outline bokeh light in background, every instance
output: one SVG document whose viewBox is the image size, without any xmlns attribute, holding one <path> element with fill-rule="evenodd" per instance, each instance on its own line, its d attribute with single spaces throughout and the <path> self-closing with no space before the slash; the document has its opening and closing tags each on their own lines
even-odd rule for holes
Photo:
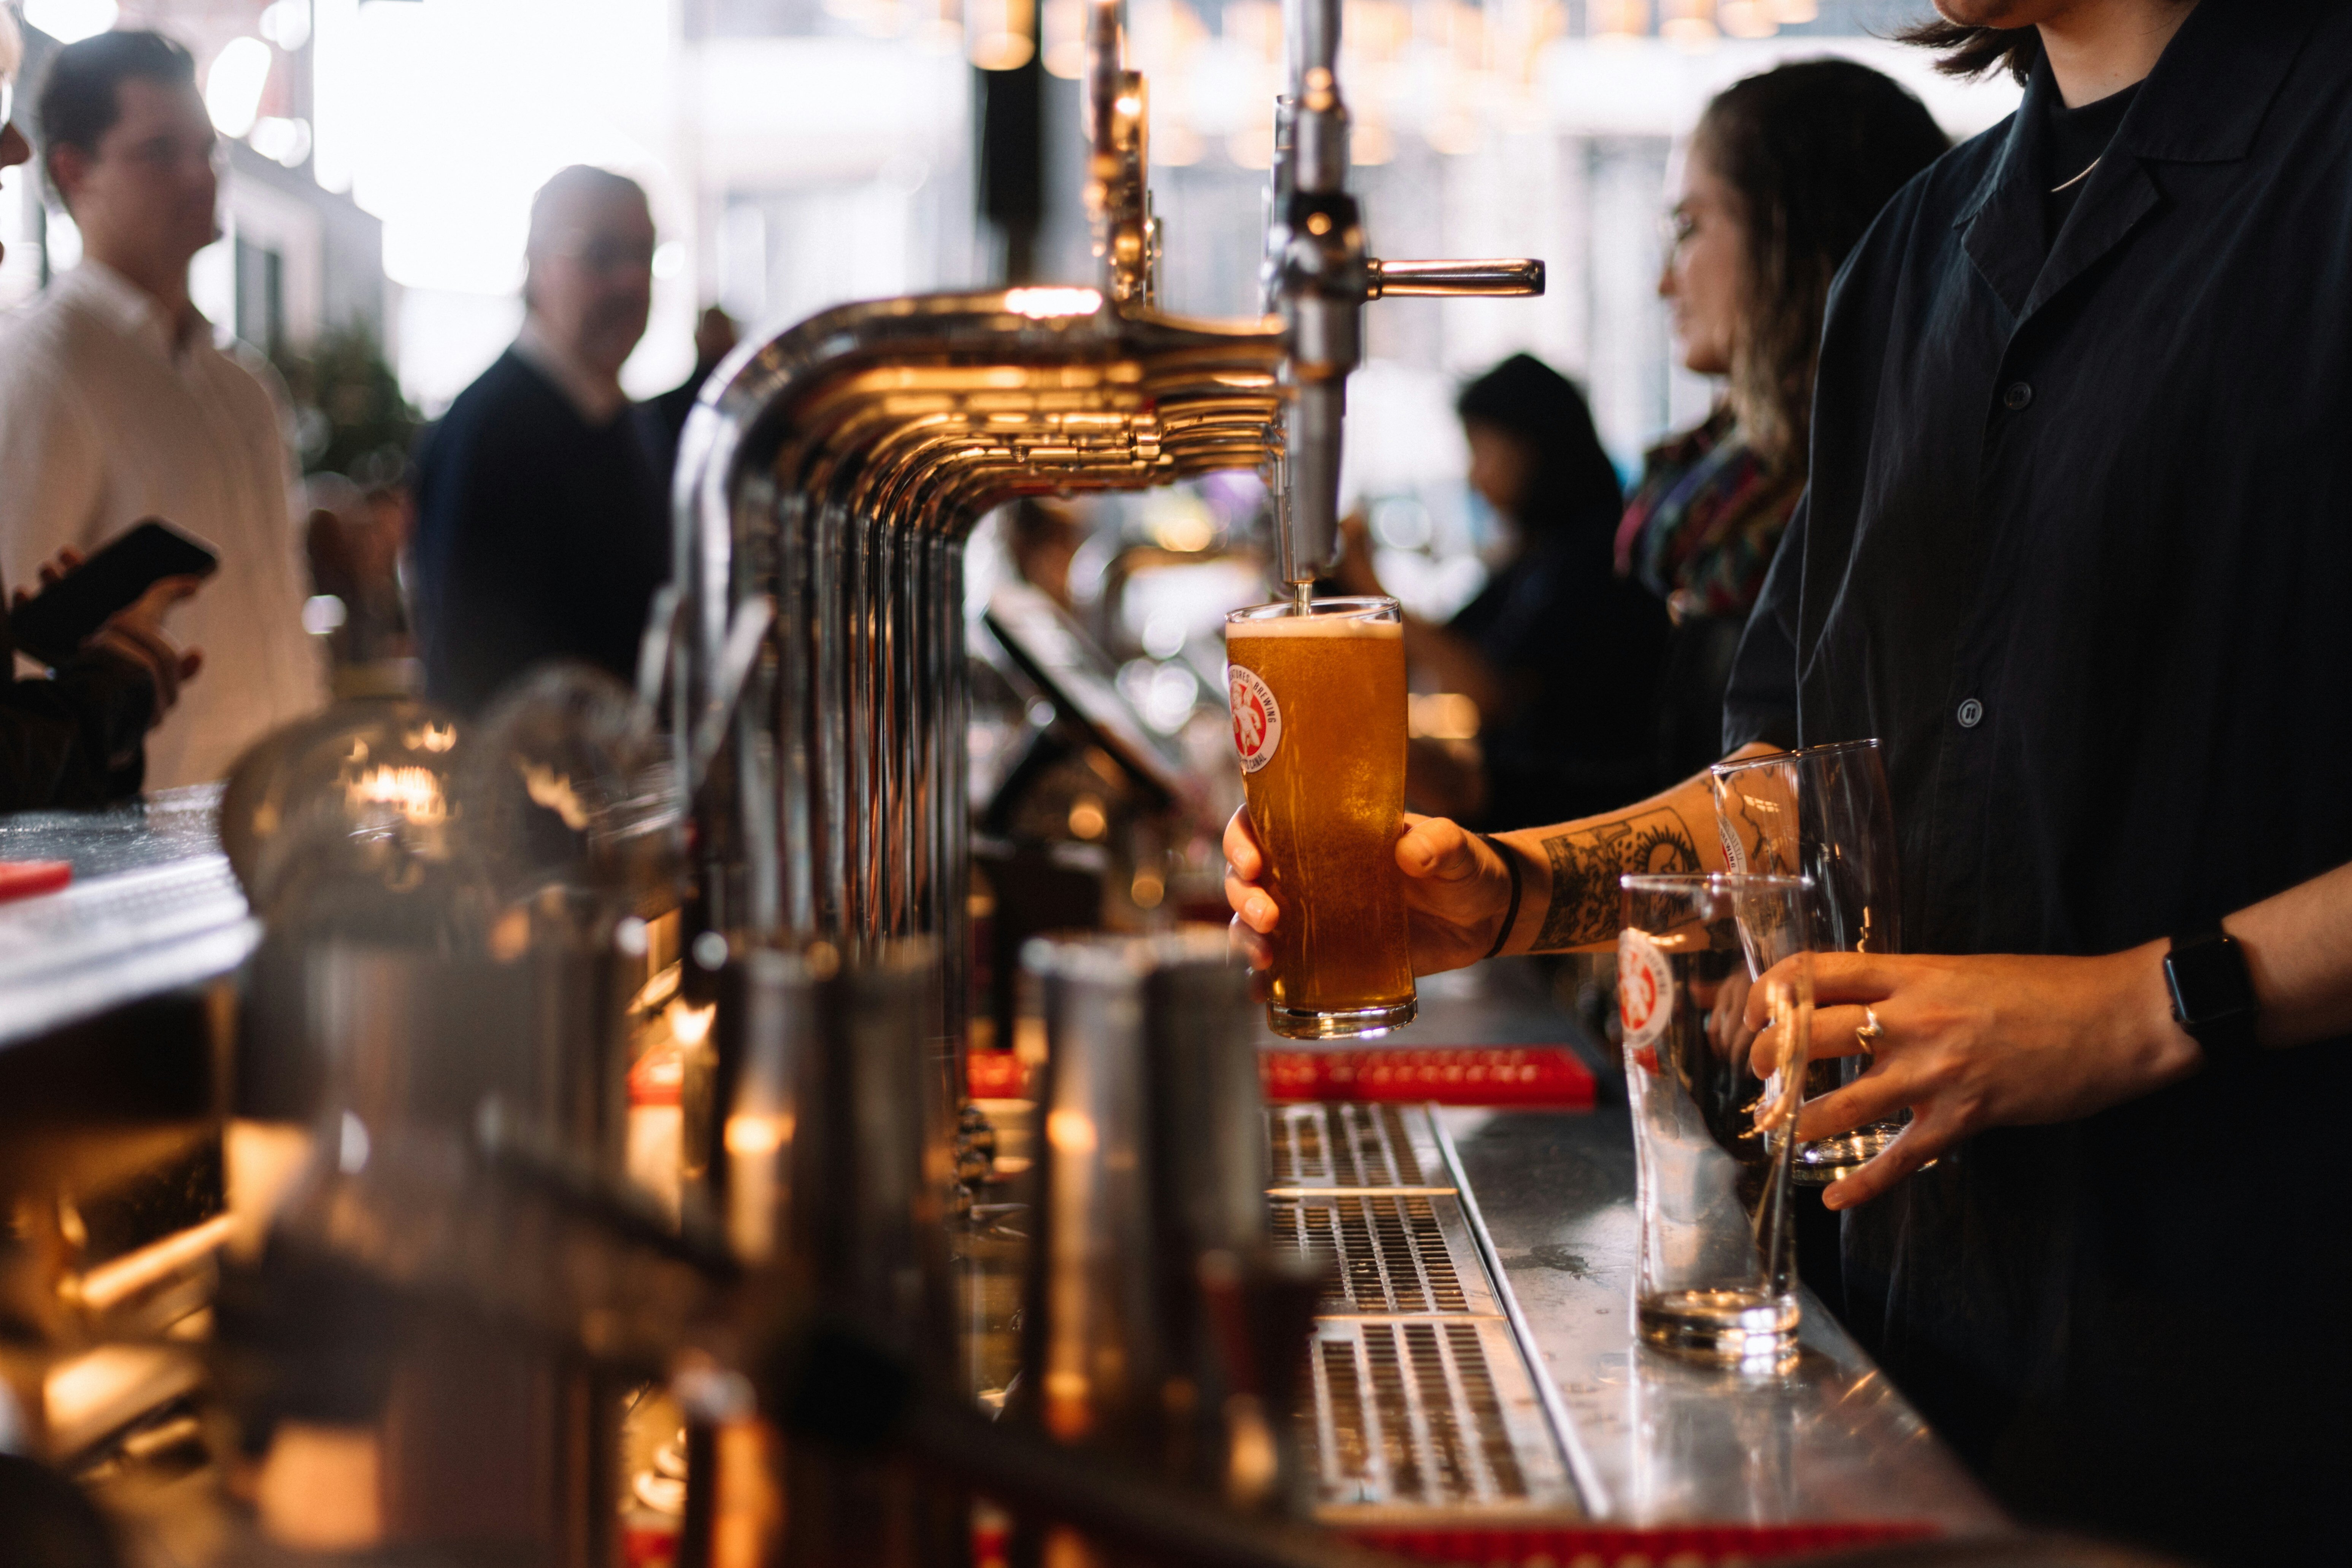
<svg viewBox="0 0 2352 1568">
<path fill-rule="evenodd" d="M 410 396 L 436 413 L 512 338 L 530 195 L 565 163 L 601 163 L 646 184 L 661 232 L 654 321 L 624 381 L 640 396 L 672 385 L 688 369 L 693 313 L 713 300 L 747 321 L 783 323 L 845 300 L 985 282 L 995 250 L 972 214 L 973 68 L 1039 61 L 1046 72 L 1047 162 L 1040 281 L 1091 282 L 1080 184 L 1084 0 L 25 0 L 26 21 L 60 40 L 118 25 L 160 26 L 195 52 L 208 106 L 234 150 L 224 241 L 198 265 L 199 304 L 217 321 L 253 338 L 257 313 L 299 344 L 364 302 Z M 2008 84 L 1952 85 L 1881 35 L 1927 9 L 1916 0 L 1349 0 L 1344 79 L 1357 115 L 1358 180 L 1377 246 L 1390 255 L 1535 254 L 1550 263 L 1552 290 L 1543 301 L 1385 301 L 1370 314 L 1372 363 L 1354 391 L 1349 489 L 1366 498 L 1413 497 L 1437 553 L 1475 542 L 1449 401 L 1457 379 L 1524 348 L 1589 384 L 1605 442 L 1625 465 L 1661 432 L 1703 415 L 1713 390 L 1673 367 L 1655 298 L 1656 226 L 1673 147 L 1712 90 L 1780 59 L 1835 51 L 1894 71 L 1958 135 L 1993 122 L 2015 102 Z M 1155 189 L 1168 239 L 1161 298 L 1171 309 L 1216 316 L 1255 313 L 1263 183 L 1281 58 L 1276 0 L 1129 0 L 1132 59 L 1150 76 Z M 0 303 L 16 304 L 78 253 L 70 223 L 25 199 L 29 172 L 15 171 L 0 201 Z M 353 217 L 381 222 L 379 273 L 355 277 Z"/>
</svg>

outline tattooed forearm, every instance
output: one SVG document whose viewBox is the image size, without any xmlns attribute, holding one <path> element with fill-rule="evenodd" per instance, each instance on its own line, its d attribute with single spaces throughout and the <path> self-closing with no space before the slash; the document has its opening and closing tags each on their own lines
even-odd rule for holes
<svg viewBox="0 0 2352 1568">
<path fill-rule="evenodd" d="M 1541 839 L 1550 868 L 1550 901 L 1532 951 L 1556 951 L 1609 942 L 1618 931 L 1622 906 L 1618 878 L 1624 873 L 1696 872 L 1703 868 L 1693 837 L 1676 810 L 1662 807 Z"/>
</svg>

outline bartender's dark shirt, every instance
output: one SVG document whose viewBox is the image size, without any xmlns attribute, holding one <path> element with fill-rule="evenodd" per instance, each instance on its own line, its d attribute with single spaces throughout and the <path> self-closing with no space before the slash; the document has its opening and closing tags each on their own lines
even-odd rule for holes
<svg viewBox="0 0 2352 1568">
<path fill-rule="evenodd" d="M 2352 7 L 2274 0 L 2208 0 L 2194 10 L 2128 109 L 2060 234 L 2046 233 L 2054 87 L 2043 67 L 2013 118 L 1951 153 L 1900 193 L 1854 252 L 1832 294 L 1821 355 L 1810 495 L 1792 523 L 1743 646 L 1726 709 L 1726 743 L 1884 739 L 1902 848 L 1906 925 L 1914 952 L 2102 953 L 2184 931 L 2352 860 Z M 2217 1070 L 2074 1123 L 1985 1132 L 1847 1221 L 1846 1288 L 1853 1326 L 1904 1388 L 2015 1510 L 2212 1559 L 2315 1563 L 2345 1553 L 2344 1479 L 2352 1473 L 2352 1040 L 2268 1054 L 2241 1073 Z"/>
</svg>

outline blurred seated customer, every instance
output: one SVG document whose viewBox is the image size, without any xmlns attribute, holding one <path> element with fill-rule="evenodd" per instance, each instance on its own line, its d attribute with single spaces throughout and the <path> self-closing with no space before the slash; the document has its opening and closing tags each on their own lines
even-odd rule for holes
<svg viewBox="0 0 2352 1568">
<path fill-rule="evenodd" d="M 1020 580 L 1042 591 L 1066 610 L 1074 605 L 1069 581 L 1072 563 L 1091 531 L 1069 503 L 1051 499 L 1028 497 L 1014 501 L 1004 514 L 1005 550 Z"/>
<path fill-rule="evenodd" d="M 153 31 L 110 31 L 63 47 L 51 58 L 37 98 L 47 188 L 79 227 L 83 259 L 54 280 L 12 325 L 0 355 L 0 574 L 23 586 L 64 548 L 90 554 L 142 520 L 159 517 L 208 543 L 220 558 L 202 596 L 184 607 L 181 629 L 207 650 L 211 673 L 146 742 L 143 783 L 152 789 L 218 780 L 257 737 L 314 710 L 326 696 L 320 658 L 300 623 L 306 590 L 289 488 L 294 472 L 272 372 L 256 357 L 215 346 L 214 327 L 190 301 L 191 259 L 216 238 L 219 145 L 185 48 Z M 7 25 L 0 69 L 14 70 L 15 25 Z M 12 129 L 14 160 L 26 153 Z"/>
<path fill-rule="evenodd" d="M 102 805 L 140 793 L 145 768 L 144 737 L 175 704 L 182 684 L 195 675 L 203 660 L 199 650 L 179 648 L 163 629 L 167 612 L 199 591 L 200 579 L 176 576 L 157 582 L 137 602 L 110 616 L 77 653 L 42 679 L 20 679 L 7 615 L 0 612 L 0 811 Z M 81 565 L 79 553 L 68 548 L 37 573 L 44 587 Z M 24 144 L 10 129 L 0 132 L 0 159 Z M 33 596 L 21 586 L 13 593 L 12 608 Z"/>
<path fill-rule="evenodd" d="M 305 479 L 309 510 L 306 541 L 315 596 L 307 620 L 314 633 L 323 635 L 330 649 L 337 696 L 347 697 L 404 691 L 414 667 L 407 657 L 414 651 L 397 567 L 407 536 L 398 501 L 387 505 L 377 490 L 337 473 L 320 473 Z"/>
<path fill-rule="evenodd" d="M 1437 747 L 1416 743 L 1409 761 L 1408 796 L 1413 809 L 1454 816 L 1474 826 L 1504 826 L 1643 795 L 1654 786 L 1655 694 L 1669 630 L 1665 613 L 1651 595 L 1611 572 L 1611 540 L 1623 502 L 1615 470 L 1600 444 L 1587 404 L 1575 385 L 1533 356 L 1518 353 L 1468 384 L 1456 401 L 1470 450 L 1469 482 L 1505 521 L 1505 550 L 1484 589 L 1444 626 L 1405 616 L 1407 659 L 1443 689 L 1468 696 L 1480 711 L 1478 769 L 1467 773 Z M 1349 594 L 1381 594 L 1361 519 L 1350 518 L 1338 582 Z"/>
<path fill-rule="evenodd" d="M 670 576 L 663 438 L 651 414 L 625 397 L 618 373 L 646 330 L 656 235 L 646 195 L 634 180 L 602 169 L 575 164 L 554 174 L 532 201 L 526 256 L 525 319 L 515 343 L 459 396 L 422 442 L 415 584 L 427 695 L 469 715 L 530 667 L 552 658 L 580 658 L 631 681 L 652 595 Z"/>
<path fill-rule="evenodd" d="M 1684 365 L 1698 374 L 1727 377 L 1722 401 L 1704 423 L 1652 448 L 1617 533 L 1617 563 L 1665 602 L 1675 625 L 1660 705 L 1661 777 L 1682 778 L 1720 759 L 1723 700 L 1734 654 L 1780 540 L 1804 489 L 1816 355 L 1831 283 L 1844 258 L 1891 196 L 1948 146 L 1922 103 L 1886 76 L 1847 60 L 1815 60 L 1781 67 L 1739 81 L 1710 101 L 1685 152 L 1681 195 L 1672 211 L 1673 238 L 1657 290 L 1670 304 Z"/>
<path fill-rule="evenodd" d="M 712 304 L 700 312 L 694 333 L 695 364 L 688 377 L 678 385 L 655 397 L 650 404 L 666 436 L 674 468 L 675 456 L 683 427 L 700 390 L 716 366 L 740 342 L 737 322 L 721 306 Z"/>
</svg>

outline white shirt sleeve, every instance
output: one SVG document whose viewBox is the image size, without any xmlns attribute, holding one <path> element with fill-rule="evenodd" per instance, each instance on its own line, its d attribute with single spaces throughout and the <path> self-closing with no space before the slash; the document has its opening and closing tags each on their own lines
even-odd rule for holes
<svg viewBox="0 0 2352 1568">
<path fill-rule="evenodd" d="M 86 552 L 96 545 L 106 471 L 98 431 L 79 396 L 38 346 L 18 342 L 0 347 L 0 581 L 30 590 L 37 584 L 38 566 L 68 543 Z"/>
</svg>

